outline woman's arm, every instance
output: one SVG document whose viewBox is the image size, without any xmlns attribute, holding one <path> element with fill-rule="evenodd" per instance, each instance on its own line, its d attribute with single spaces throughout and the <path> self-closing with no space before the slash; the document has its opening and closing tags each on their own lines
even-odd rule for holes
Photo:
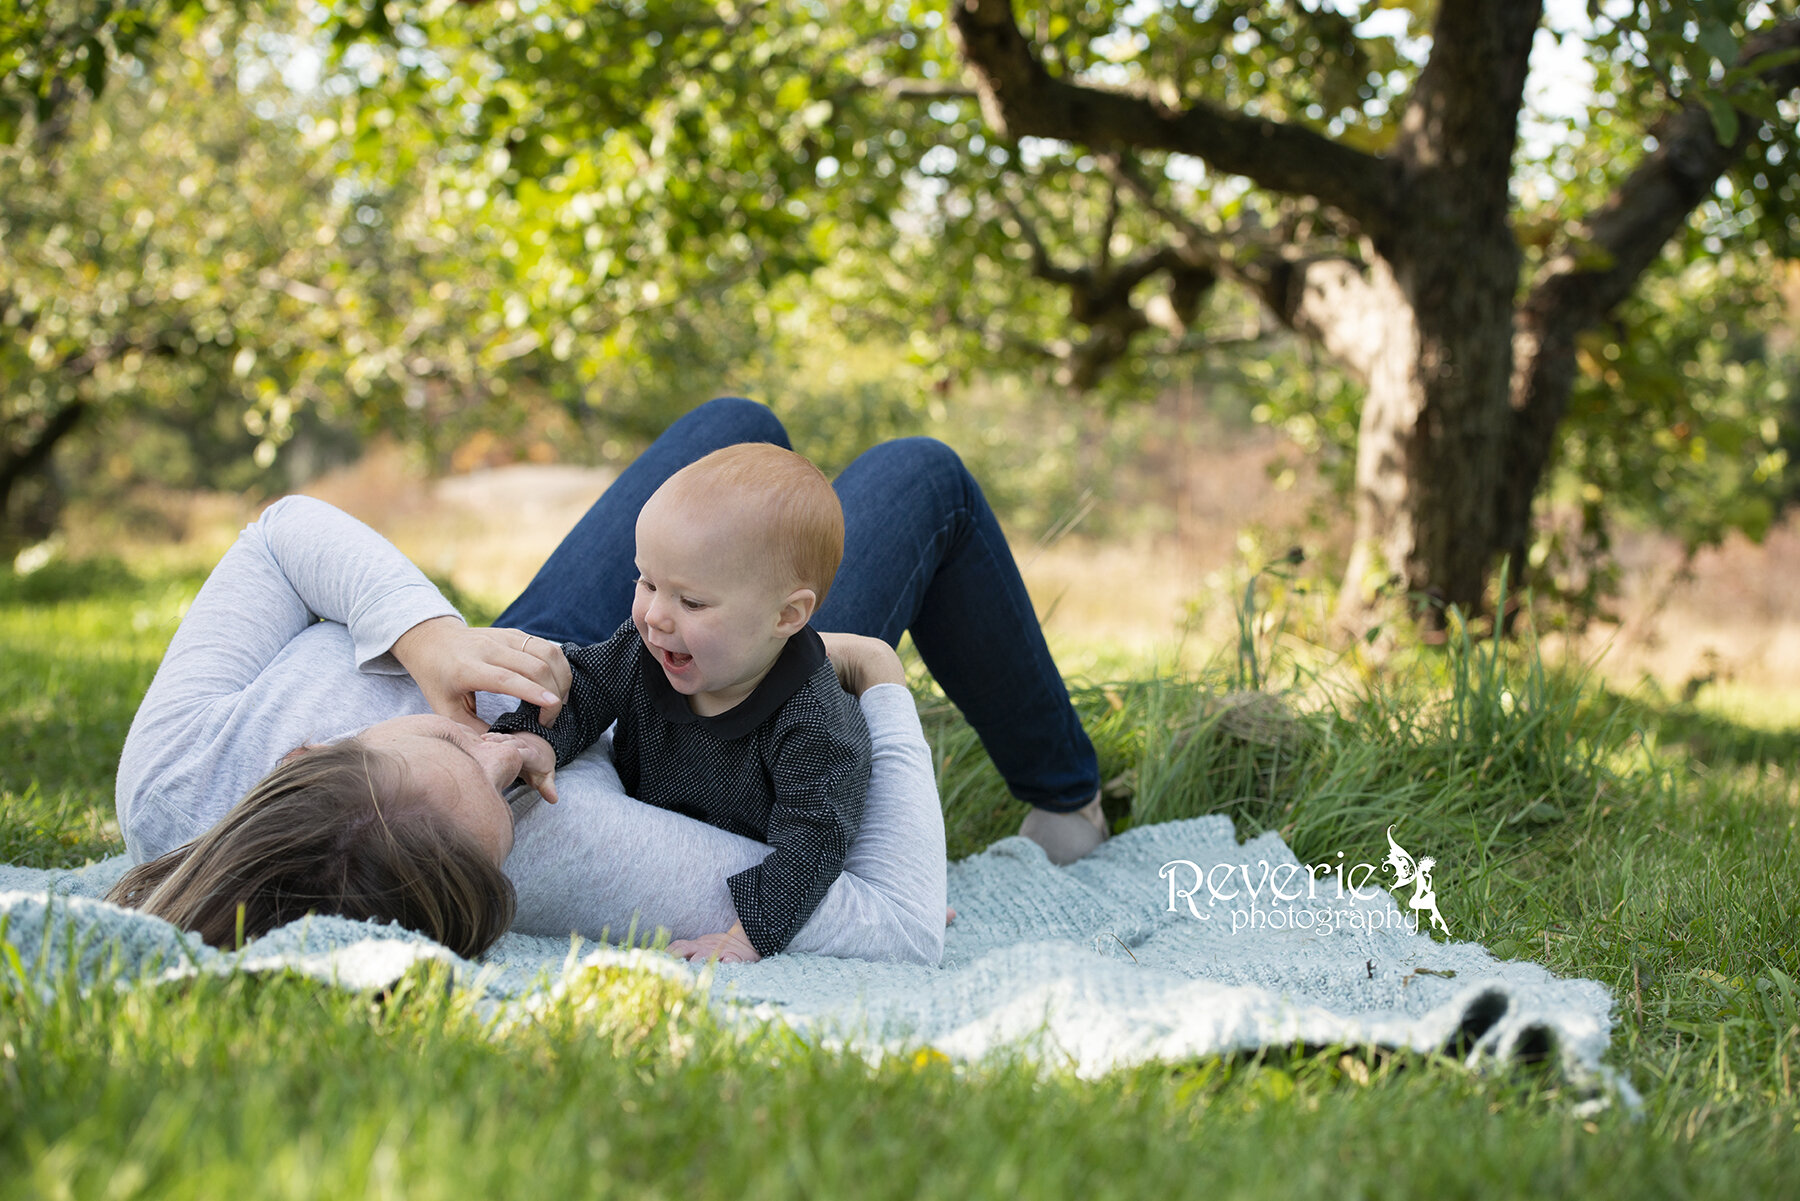
<svg viewBox="0 0 1800 1201">
<path fill-rule="evenodd" d="M 321 618 L 345 624 L 354 638 L 358 668 L 395 675 L 404 669 L 389 653 L 401 634 L 427 620 L 445 617 L 460 624 L 461 616 L 414 564 L 371 528 L 328 503 L 296 495 L 275 502 L 241 534 L 209 576 L 175 634 L 145 701 L 161 708 L 174 692 L 190 706 L 239 692 L 300 633 Z"/>
<path fill-rule="evenodd" d="M 836 885 L 788 949 L 845 957 L 937 964 L 942 956 L 947 898 L 947 865 L 945 832 L 931 749 L 924 736 L 913 697 L 902 683 L 872 684 L 860 699 L 873 744 L 871 779 L 861 827 Z"/>
<path fill-rule="evenodd" d="M 403 675 L 416 665 L 440 693 L 454 695 L 457 685 L 487 688 L 494 658 L 529 664 L 552 681 L 551 665 L 510 648 L 526 636 L 512 631 L 470 631 L 434 585 L 392 544 L 357 519 L 317 499 L 293 496 L 273 504 L 243 532 L 214 569 L 181 622 L 133 722 L 121 759 L 115 800 L 128 849 L 140 862 L 204 832 L 288 750 L 418 708 L 418 692 Z M 545 695 L 543 684 L 518 676 L 506 691 Z"/>
<path fill-rule="evenodd" d="M 388 652 L 402 632 L 432 618 L 460 619 L 439 592 L 397 549 L 362 523 L 319 500 L 296 496 L 276 502 L 243 531 L 207 579 L 179 626 L 134 719 L 121 758 L 116 797 L 121 828 L 131 853 L 141 861 L 206 830 L 286 749 L 329 723 L 330 714 L 294 703 L 264 677 L 322 617 L 342 624 L 341 638 L 353 647 L 355 664 L 368 672 L 398 674 L 401 669 Z M 344 697 L 342 718 L 355 721 L 354 700 Z"/>
</svg>

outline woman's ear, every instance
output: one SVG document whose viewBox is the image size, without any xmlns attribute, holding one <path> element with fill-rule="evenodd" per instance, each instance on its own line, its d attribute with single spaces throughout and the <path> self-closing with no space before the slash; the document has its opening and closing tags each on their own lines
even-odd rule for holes
<svg viewBox="0 0 1800 1201">
<path fill-rule="evenodd" d="M 309 752 L 319 748 L 322 744 L 304 744 L 285 753 L 278 762 L 283 765 Z"/>
<path fill-rule="evenodd" d="M 812 589 L 803 588 L 795 590 L 788 595 L 778 616 L 776 631 L 781 637 L 790 637 L 807 624 L 817 607 L 817 595 Z"/>
</svg>

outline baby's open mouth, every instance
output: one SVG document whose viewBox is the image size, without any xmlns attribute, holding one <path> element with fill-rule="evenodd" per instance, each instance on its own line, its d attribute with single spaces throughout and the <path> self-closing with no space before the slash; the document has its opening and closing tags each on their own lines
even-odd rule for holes
<svg viewBox="0 0 1800 1201">
<path fill-rule="evenodd" d="M 665 649 L 661 652 L 664 658 L 665 666 L 678 670 L 688 665 L 692 660 L 692 654 L 679 653 Z"/>
</svg>

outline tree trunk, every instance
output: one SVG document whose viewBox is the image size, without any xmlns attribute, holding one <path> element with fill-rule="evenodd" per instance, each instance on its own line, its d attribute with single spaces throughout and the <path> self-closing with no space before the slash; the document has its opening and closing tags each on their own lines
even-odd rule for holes
<svg viewBox="0 0 1800 1201">
<path fill-rule="evenodd" d="M 14 525 L 10 508 L 13 491 L 21 480 L 46 466 L 50 455 L 56 444 L 75 429 L 86 414 L 87 401 L 75 400 L 58 409 L 26 446 L 15 452 L 9 450 L 0 455 L 0 531 L 11 530 Z"/>
<path fill-rule="evenodd" d="M 1341 599 L 1340 617 L 1355 625 L 1367 618 L 1382 586 L 1403 587 L 1414 611 L 1430 627 L 1440 627 L 1447 604 L 1473 613 L 1482 606 L 1487 577 L 1503 548 L 1496 497 L 1502 491 L 1511 411 L 1508 404 L 1512 358 L 1512 299 L 1519 255 L 1505 226 L 1478 229 L 1479 217 L 1464 208 L 1462 214 L 1422 223 L 1386 258 L 1377 253 L 1369 281 L 1381 314 L 1379 344 L 1366 376 L 1368 389 L 1360 421 L 1356 474 L 1356 537 Z"/>
<path fill-rule="evenodd" d="M 957 0 L 951 20 L 989 122 L 1005 135 L 1062 138 L 1105 151 L 1148 149 L 1191 155 L 1278 193 L 1314 197 L 1365 239 L 1359 262 L 1312 258 L 1301 245 L 1276 254 L 1216 255 L 1220 270 L 1250 286 L 1288 327 L 1317 341 L 1367 384 L 1356 472 L 1356 536 L 1339 617 L 1364 628 L 1384 584 L 1404 588 L 1430 624 L 1441 624 L 1445 605 L 1480 611 L 1488 574 L 1503 554 L 1514 556 L 1511 579 L 1520 582 L 1536 496 L 1575 377 L 1574 337 L 1613 310 L 1759 129 L 1763 118 L 1740 109 L 1733 143 L 1719 144 L 1710 113 L 1691 100 L 1657 128 L 1656 144 L 1520 296 L 1520 255 L 1509 225 L 1511 165 L 1532 41 L 1542 16 L 1542 0 L 1439 0 L 1428 58 L 1398 120 L 1395 142 L 1385 154 L 1366 154 L 1299 125 L 1195 101 L 1177 104 L 1152 91 L 1090 86 L 1050 72 L 1015 21 L 1010 0 Z M 1771 23 L 1742 46 L 1737 66 L 1756 68 L 1777 97 L 1800 88 L 1800 19 Z M 1176 218 L 1189 243 L 1204 243 L 1194 223 Z"/>
<path fill-rule="evenodd" d="M 1444 289 L 1446 271 L 1420 272 L 1412 280 L 1412 294 L 1382 268 L 1374 283 L 1392 296 L 1360 420 L 1355 485 L 1356 533 L 1339 615 L 1353 622 L 1371 611 L 1382 588 L 1401 587 L 1428 624 L 1441 625 L 1443 606 L 1453 603 L 1470 612 L 1481 605 L 1486 577 L 1497 551 L 1494 497 L 1500 485 L 1507 417 L 1508 313 L 1476 316 L 1473 287 Z"/>
</svg>

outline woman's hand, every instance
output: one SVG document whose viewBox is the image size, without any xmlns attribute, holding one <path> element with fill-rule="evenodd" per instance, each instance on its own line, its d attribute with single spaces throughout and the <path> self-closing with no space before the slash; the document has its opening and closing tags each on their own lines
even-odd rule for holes
<svg viewBox="0 0 1800 1201">
<path fill-rule="evenodd" d="M 539 705 L 543 724 L 553 724 L 571 686 L 571 672 L 559 644 L 511 628 L 470 628 L 458 618 L 446 616 L 419 623 L 400 636 L 391 652 L 415 680 L 433 711 L 474 730 L 485 731 L 488 725 L 475 715 L 475 693 L 479 691 L 508 695 Z"/>
<path fill-rule="evenodd" d="M 905 685 L 905 671 L 896 651 L 882 640 L 871 637 L 842 633 L 821 633 L 827 654 L 845 690 L 853 695 L 860 696 L 869 688 L 877 684 L 892 683 Z"/>
</svg>

